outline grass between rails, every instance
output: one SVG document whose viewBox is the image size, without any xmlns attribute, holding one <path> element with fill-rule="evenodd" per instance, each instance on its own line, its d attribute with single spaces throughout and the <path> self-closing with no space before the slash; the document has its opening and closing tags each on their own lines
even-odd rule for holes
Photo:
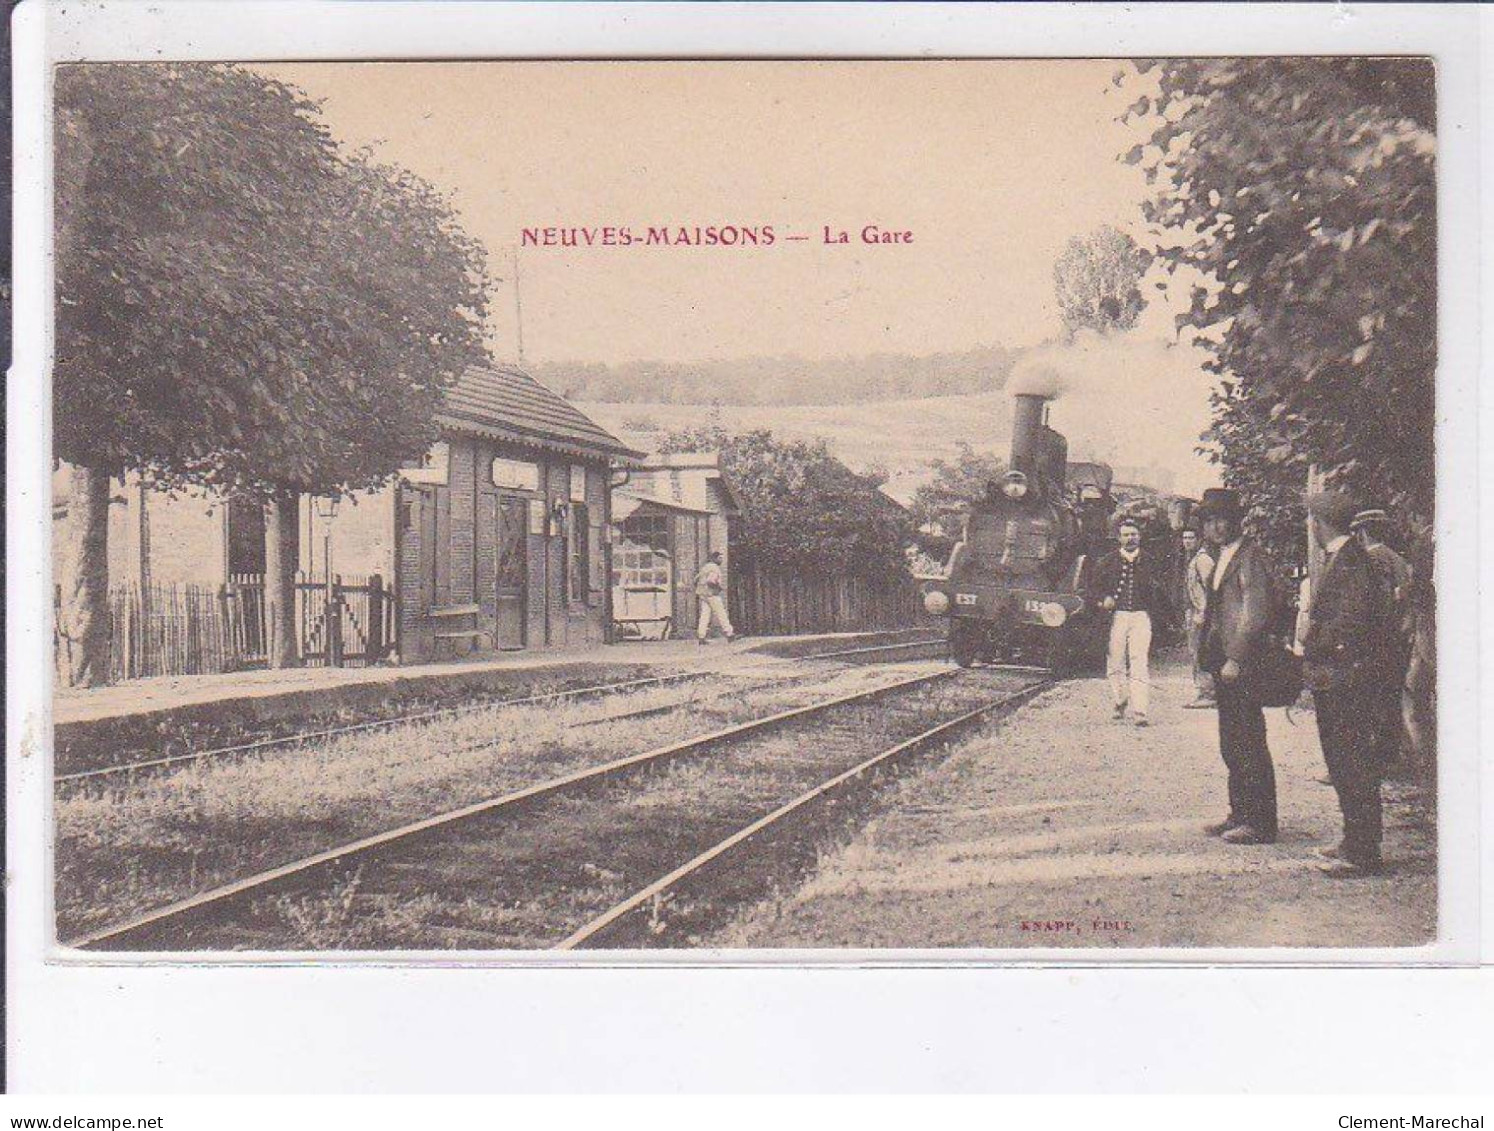
<svg viewBox="0 0 1494 1131">
<path fill-rule="evenodd" d="M 174 773 L 65 792 L 56 802 L 58 934 L 64 939 L 327 848 L 599 763 L 768 713 L 880 684 L 916 669 L 857 668 L 821 674 L 808 683 L 761 686 L 766 679 L 801 673 L 809 680 L 815 668 L 780 664 L 737 675 L 606 699 L 525 707 L 498 707 L 427 725 L 351 736 L 247 758 L 190 764 Z M 629 710 L 677 704 L 666 714 L 580 726 Z"/>
<path fill-rule="evenodd" d="M 838 708 L 833 719 L 753 739 L 674 764 L 641 777 L 599 786 L 583 796 L 558 797 L 521 813 L 479 818 L 421 840 L 407 849 L 323 876 L 301 890 L 257 898 L 193 932 L 191 946 L 217 949 L 530 949 L 550 946 L 599 913 L 759 817 L 871 754 L 1008 689 L 995 679 L 942 684 L 901 695 L 894 702 Z M 654 931 L 664 945 L 693 945 L 700 932 L 742 900 L 772 894 L 773 869 L 752 870 L 749 880 L 732 877 L 724 889 L 731 896 L 720 906 L 696 898 L 683 916 L 662 915 Z"/>
</svg>

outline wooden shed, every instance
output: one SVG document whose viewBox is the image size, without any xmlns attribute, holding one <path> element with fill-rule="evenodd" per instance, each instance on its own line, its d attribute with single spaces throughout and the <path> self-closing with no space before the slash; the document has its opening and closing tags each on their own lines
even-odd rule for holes
<svg viewBox="0 0 1494 1131">
<path fill-rule="evenodd" d="M 517 368 L 469 368 L 448 393 L 438 418 L 443 437 L 423 467 L 402 474 L 394 523 L 399 656 L 405 663 L 483 649 L 511 650 L 601 644 L 610 638 L 612 621 L 609 584 L 610 480 L 614 466 L 639 455 L 559 396 Z"/>
<path fill-rule="evenodd" d="M 737 497 L 723 475 L 715 452 L 695 452 L 648 456 L 627 471 L 626 481 L 613 491 L 613 520 L 618 532 L 612 571 L 613 615 L 622 634 L 650 638 L 690 632 L 698 616 L 698 600 L 694 591 L 694 577 L 711 552 L 721 552 L 729 586 L 731 529 L 741 510 Z"/>
</svg>

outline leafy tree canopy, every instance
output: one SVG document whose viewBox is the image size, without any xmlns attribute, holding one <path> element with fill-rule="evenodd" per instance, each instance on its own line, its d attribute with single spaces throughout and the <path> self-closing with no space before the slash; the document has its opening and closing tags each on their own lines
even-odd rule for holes
<svg viewBox="0 0 1494 1131">
<path fill-rule="evenodd" d="M 961 537 L 964 517 L 972 504 L 985 497 L 988 483 L 999 480 L 1007 469 L 1005 460 L 994 453 L 976 451 L 967 443 L 961 442 L 954 460 L 935 459 L 928 464 L 933 473 L 933 479 L 916 490 L 911 509 L 920 549 L 941 561 L 947 558 L 955 542 Z"/>
<path fill-rule="evenodd" d="M 1102 333 L 1132 328 L 1146 304 L 1139 285 L 1151 262 L 1151 255 L 1139 247 L 1132 237 L 1106 224 L 1090 235 L 1071 237 L 1054 266 L 1055 292 L 1067 334 L 1071 337 L 1081 329 L 1088 328 Z"/>
<path fill-rule="evenodd" d="M 1152 84 L 1127 113 L 1151 127 L 1150 137 L 1127 154 L 1160 189 L 1145 213 L 1176 244 L 1164 251 L 1173 269 L 1187 264 L 1207 281 L 1193 290 L 1192 310 L 1178 321 L 1203 330 L 1222 381 L 1211 432 L 1227 483 L 1242 489 L 1263 512 L 1266 532 L 1290 558 L 1301 511 L 1295 508 L 1310 464 L 1318 464 L 1336 480 L 1382 497 L 1424 520 L 1431 517 L 1434 499 L 1434 379 L 1436 356 L 1435 82 L 1432 62 L 1406 59 L 1276 58 L 1173 60 L 1141 65 L 1141 84 Z"/>
<path fill-rule="evenodd" d="M 377 164 L 369 155 L 340 153 L 311 103 L 295 89 L 234 66 L 63 66 L 56 83 L 58 240 L 55 450 L 68 461 L 115 473 L 135 468 L 168 487 L 190 483 L 268 495 L 275 486 L 328 494 L 374 485 L 435 438 L 432 416 L 443 387 L 467 365 L 484 359 L 482 322 L 486 307 L 484 251 L 461 230 L 450 204 L 416 176 Z"/>
<path fill-rule="evenodd" d="M 660 446 L 660 452 L 719 451 L 722 469 L 743 504 L 741 526 L 732 550 L 734 566 L 759 573 L 823 573 L 876 578 L 906 572 L 905 550 L 912 539 L 912 522 L 908 512 L 881 492 L 879 476 L 856 473 L 831 455 L 824 440 L 788 441 L 776 439 L 768 429 L 736 434 L 711 426 L 667 434 Z"/>
</svg>

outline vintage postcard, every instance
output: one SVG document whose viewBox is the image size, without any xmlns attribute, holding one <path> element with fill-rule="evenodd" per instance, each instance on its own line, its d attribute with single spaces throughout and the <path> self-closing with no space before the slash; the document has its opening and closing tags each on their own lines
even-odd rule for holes
<svg viewBox="0 0 1494 1131">
<path fill-rule="evenodd" d="M 1420 953 L 1439 936 L 1437 552 L 1438 70 L 1425 56 L 1217 56 L 1150 59 L 69 63 L 54 69 L 52 929 L 65 957 L 623 952 L 943 956 Z"/>
</svg>

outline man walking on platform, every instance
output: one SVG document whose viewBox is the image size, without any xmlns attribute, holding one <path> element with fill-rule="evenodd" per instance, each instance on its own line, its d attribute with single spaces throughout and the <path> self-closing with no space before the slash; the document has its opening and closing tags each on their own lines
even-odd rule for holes
<svg viewBox="0 0 1494 1131">
<path fill-rule="evenodd" d="M 1381 870 L 1382 808 L 1380 789 L 1390 747 L 1381 737 L 1386 689 L 1399 686 L 1396 651 L 1398 637 L 1393 598 L 1382 583 L 1370 554 L 1349 532 L 1356 506 L 1350 497 L 1334 490 L 1311 495 L 1307 510 L 1327 557 L 1313 595 L 1303 641 L 1304 679 L 1313 694 L 1321 747 L 1343 816 L 1343 840 L 1338 846 L 1321 850 L 1324 874 L 1337 878 L 1372 874 Z"/>
<path fill-rule="evenodd" d="M 699 645 L 705 645 L 708 637 L 713 619 L 718 623 L 728 642 L 735 640 L 735 634 L 728 615 L 724 598 L 725 584 L 721 562 L 723 557 L 719 551 L 713 551 L 695 577 L 695 592 L 699 600 L 700 607 L 697 631 L 697 637 Z"/>
<path fill-rule="evenodd" d="M 1154 622 L 1162 619 L 1167 607 L 1165 570 L 1160 560 L 1142 550 L 1140 526 L 1133 520 L 1124 520 L 1118 530 L 1119 548 L 1099 560 L 1090 583 L 1091 597 L 1099 607 L 1112 613 L 1107 658 L 1107 675 L 1111 685 L 1116 719 L 1123 719 L 1129 707 L 1139 728 L 1149 725 L 1149 654 Z"/>
<path fill-rule="evenodd" d="M 1272 593 L 1267 566 L 1259 550 L 1243 534 L 1244 511 L 1236 491 L 1225 489 L 1205 490 L 1199 512 L 1205 538 L 1214 548 L 1215 566 L 1208 584 L 1207 605 L 1200 649 L 1200 665 L 1214 677 L 1219 725 L 1220 752 L 1228 772 L 1229 815 L 1205 830 L 1233 844 L 1269 844 L 1277 837 L 1277 803 L 1274 772 L 1261 703 L 1252 681 L 1271 620 Z"/>
<path fill-rule="evenodd" d="M 1185 576 L 1184 586 L 1187 639 L 1192 665 L 1192 674 L 1196 692 L 1196 699 L 1185 707 L 1195 709 L 1211 708 L 1215 706 L 1213 680 L 1200 666 L 1200 656 L 1209 582 L 1216 563 L 1201 540 L 1198 531 L 1190 527 L 1183 531 L 1182 540 Z"/>
</svg>

